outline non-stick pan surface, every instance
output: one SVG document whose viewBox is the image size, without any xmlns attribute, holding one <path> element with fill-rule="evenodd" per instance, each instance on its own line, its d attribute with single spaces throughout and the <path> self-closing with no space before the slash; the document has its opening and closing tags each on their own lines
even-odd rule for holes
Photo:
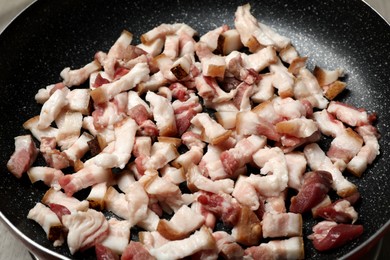
<svg viewBox="0 0 390 260">
<path fill-rule="evenodd" d="M 26 219 L 27 212 L 42 198 L 46 188 L 40 185 L 31 185 L 26 175 L 19 181 L 8 172 L 5 165 L 14 148 L 14 136 L 27 133 L 22 129 L 22 124 L 31 117 L 39 114 L 40 106 L 35 103 L 34 96 L 38 89 L 59 81 L 59 72 L 65 67 L 77 68 L 90 62 L 97 50 L 107 51 L 120 34 L 123 29 L 130 30 L 138 40 L 141 34 L 162 23 L 185 22 L 202 34 L 223 24 L 233 25 L 234 13 L 238 5 L 246 3 L 246 1 L 237 1 L 179 0 L 170 2 L 157 0 L 153 1 L 88 0 L 84 1 L 67 0 L 57 1 L 44 0 L 36 2 L 21 14 L 0 36 L 0 156 L 1 160 L 0 195 L 0 211 L 10 222 L 13 228 L 20 231 L 33 241 L 64 256 L 77 259 L 95 258 L 93 250 L 71 256 L 66 246 L 54 248 L 46 238 L 41 228 L 32 221 Z M 271 26 L 281 34 L 290 37 L 301 56 L 309 56 L 309 69 L 316 65 L 330 69 L 345 68 L 348 89 L 342 96 L 342 101 L 366 108 L 370 111 L 378 114 L 377 126 L 382 135 L 380 140 L 381 154 L 360 180 L 348 174 L 347 178 L 356 184 L 361 192 L 362 200 L 357 209 L 359 213 L 359 223 L 364 225 L 365 232 L 359 239 L 339 249 L 326 253 L 318 253 L 312 247 L 311 243 L 306 240 L 305 251 L 307 259 L 331 259 L 349 256 L 367 245 L 382 234 L 389 227 L 390 213 L 389 136 L 388 129 L 390 118 L 390 27 L 382 18 L 363 2 L 359 0 L 281 0 L 277 1 L 257 0 L 251 2 L 251 11 L 260 21 Z M 310 220 L 304 227 L 304 236 L 308 235 L 314 222 Z"/>
</svg>

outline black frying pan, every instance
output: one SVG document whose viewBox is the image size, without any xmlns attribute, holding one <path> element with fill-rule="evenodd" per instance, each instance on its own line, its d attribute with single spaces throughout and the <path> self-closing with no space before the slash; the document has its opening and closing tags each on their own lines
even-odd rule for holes
<svg viewBox="0 0 390 260">
<path fill-rule="evenodd" d="M 1 121 L 0 150 L 1 161 L 0 196 L 0 209 L 3 218 L 30 248 L 35 248 L 52 250 L 52 254 L 72 257 L 66 247 L 54 248 L 46 238 L 41 228 L 33 222 L 26 219 L 27 213 L 42 197 L 46 189 L 42 186 L 30 184 L 26 175 L 19 181 L 7 171 L 5 165 L 14 148 L 14 136 L 27 133 L 21 127 L 23 122 L 39 113 L 41 107 L 34 102 L 34 96 L 38 89 L 60 80 L 59 73 L 63 68 L 69 66 L 77 68 L 91 61 L 96 51 L 100 50 L 107 51 L 120 34 L 123 29 L 131 31 L 138 40 L 140 35 L 161 23 L 184 22 L 189 24 L 201 34 L 223 24 L 233 25 L 233 17 L 237 6 L 247 1 L 237 1 L 179 0 L 170 2 L 156 0 L 152 2 L 137 0 L 127 2 L 118 0 L 113 1 L 93 0 L 82 1 L 70 0 L 57 1 L 43 0 L 34 3 L 15 20 L 0 36 L 0 117 Z M 358 205 L 359 221 L 365 228 L 364 234 L 357 240 L 329 253 L 317 253 L 312 247 L 310 242 L 306 241 L 305 250 L 307 259 L 332 259 L 342 257 L 348 258 L 360 251 L 368 248 L 383 235 L 389 225 L 390 215 L 389 135 L 387 128 L 390 117 L 390 26 L 363 2 L 359 0 L 304 1 L 294 0 L 283 0 L 275 1 L 257 0 L 251 2 L 253 15 L 261 21 L 271 26 L 283 35 L 289 36 L 302 56 L 309 56 L 309 67 L 313 68 L 315 64 L 325 68 L 334 69 L 338 67 L 344 68 L 347 74 L 348 91 L 343 94 L 342 100 L 378 113 L 378 128 L 382 135 L 381 143 L 381 154 L 361 179 L 348 175 L 347 177 L 358 186 L 362 196 L 362 202 Z M 76 254 L 72 258 L 81 259 L 94 258 L 94 253 L 91 249 L 83 254 Z M 305 236 L 311 233 L 311 227 L 315 222 L 309 221 L 304 228 Z"/>
</svg>

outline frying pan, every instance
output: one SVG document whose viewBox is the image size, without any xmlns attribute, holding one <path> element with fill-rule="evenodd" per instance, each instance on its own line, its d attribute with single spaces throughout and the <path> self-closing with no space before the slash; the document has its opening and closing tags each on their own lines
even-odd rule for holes
<svg viewBox="0 0 390 260">
<path fill-rule="evenodd" d="M 127 29 L 134 34 L 137 42 L 141 34 L 162 23 L 185 22 L 202 34 L 223 24 L 233 25 L 234 12 L 238 6 L 247 3 L 239 0 L 221 1 L 198 0 L 154 1 L 87 0 L 83 1 L 69 0 L 55 1 L 41 0 L 34 3 L 10 24 L 0 36 L 0 120 L 1 124 L 0 147 L 1 168 L 0 187 L 0 217 L 20 239 L 35 253 L 57 258 L 94 259 L 93 249 L 71 256 L 66 246 L 54 248 L 46 238 L 40 226 L 25 218 L 28 212 L 42 197 L 46 189 L 43 185 L 30 183 L 26 175 L 20 181 L 7 171 L 6 163 L 14 148 L 14 136 L 26 134 L 21 125 L 28 119 L 40 113 L 40 106 L 35 103 L 34 96 L 38 89 L 60 81 L 59 72 L 65 67 L 78 68 L 91 61 L 97 50 L 107 51 L 123 30 Z M 300 55 L 309 57 L 308 67 L 312 69 L 316 65 L 327 69 L 345 68 L 348 90 L 343 93 L 341 100 L 378 114 L 377 126 L 382 136 L 380 140 L 381 154 L 360 179 L 347 174 L 347 178 L 358 186 L 362 199 L 358 205 L 359 223 L 364 225 L 365 231 L 360 238 L 336 250 L 325 253 L 316 252 L 309 241 L 305 240 L 306 259 L 322 259 L 351 258 L 370 248 L 387 230 L 390 224 L 390 176 L 387 172 L 389 168 L 389 137 L 388 128 L 390 103 L 390 27 L 378 14 L 360 0 L 281 0 L 277 1 L 257 0 L 251 2 L 251 12 L 262 22 L 272 27 L 281 34 L 291 38 Z M 307 219 L 304 226 L 304 236 L 310 234 L 315 221 Z"/>
</svg>

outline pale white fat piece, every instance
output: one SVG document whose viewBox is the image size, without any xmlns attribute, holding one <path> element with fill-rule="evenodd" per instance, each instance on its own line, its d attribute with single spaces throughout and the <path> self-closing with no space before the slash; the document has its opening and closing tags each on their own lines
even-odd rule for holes
<svg viewBox="0 0 390 260">
<path fill-rule="evenodd" d="M 62 113 L 57 117 L 55 121 L 57 126 L 59 130 L 56 139 L 57 143 L 61 148 L 63 150 L 70 148 L 79 138 L 82 126 L 83 116 L 81 112 L 66 111 L 68 112 Z"/>
<path fill-rule="evenodd" d="M 251 174 L 247 180 L 248 182 L 252 184 L 261 195 L 267 197 L 272 197 L 277 196 L 283 191 L 287 188 L 288 182 L 288 172 L 286 159 L 284 154 L 282 150 L 276 146 L 272 148 L 266 148 L 260 149 L 257 153 L 261 151 L 269 151 L 273 155 L 264 164 L 262 169 L 262 173 L 268 175 L 263 176 L 256 174 Z"/>
<path fill-rule="evenodd" d="M 173 60 L 174 59 L 179 55 L 179 36 L 174 34 L 170 34 L 172 35 L 167 35 L 165 38 L 163 53 L 164 54 L 168 57 Z"/>
<path fill-rule="evenodd" d="M 202 226 L 204 222 L 204 217 L 190 208 L 186 205 L 182 205 L 178 210 L 167 223 L 168 227 L 176 232 L 184 234 L 188 234 Z M 190 220 L 192 221 L 187 221 Z"/>
<path fill-rule="evenodd" d="M 111 153 L 105 153 L 103 152 L 94 157 L 93 161 L 94 161 L 96 165 L 105 168 L 110 168 L 117 167 L 123 169 L 130 159 L 135 140 L 135 136 L 138 128 L 138 126 L 134 120 L 128 117 L 122 121 L 118 123 L 114 126 L 115 141 L 114 142 L 114 151 Z"/>
<path fill-rule="evenodd" d="M 324 96 L 322 88 L 319 85 L 317 80 L 313 74 L 306 68 L 300 68 L 298 76 L 294 86 L 294 97 L 300 100 L 305 99 L 311 103 L 313 107 L 317 108 L 322 109 L 326 108 L 329 102 Z"/>
<path fill-rule="evenodd" d="M 130 237 L 130 232 L 131 224 L 126 220 L 118 220 L 115 218 L 110 218 L 108 221 L 109 226 L 109 230 L 108 235 L 101 243 L 106 247 L 110 249 L 115 253 L 119 255 L 121 255 L 124 251 L 126 247 L 129 243 Z"/>
<path fill-rule="evenodd" d="M 177 129 L 176 128 L 176 123 L 175 118 L 174 111 L 170 102 L 165 98 L 154 93 L 155 92 L 148 91 L 145 98 L 150 104 L 153 115 L 153 117 L 160 132 L 160 135 L 167 136 L 176 134 Z"/>
<path fill-rule="evenodd" d="M 83 157 L 90 149 L 88 144 L 89 140 L 90 142 L 93 138 L 94 137 L 86 132 L 84 132 L 69 148 L 63 151 L 65 153 L 69 160 L 75 162 Z"/>
<path fill-rule="evenodd" d="M 48 239 L 51 234 L 52 236 L 51 229 L 54 228 L 62 228 L 62 224 L 60 220 L 56 214 L 49 208 L 47 207 L 43 204 L 39 202 L 35 204 L 35 205 L 28 213 L 27 218 L 33 220 L 39 224 L 43 229 L 47 235 Z M 62 235 L 56 238 L 56 241 L 53 241 L 57 246 L 62 245 L 64 241 Z"/>
<path fill-rule="evenodd" d="M 278 213 L 280 214 L 265 213 L 262 220 L 262 232 L 264 238 L 271 237 L 285 237 L 302 236 L 302 216 L 299 214 L 289 212 L 287 213 Z"/>
<path fill-rule="evenodd" d="M 341 134 L 345 131 L 345 127 L 343 123 L 340 121 L 336 119 L 325 109 L 313 113 L 313 119 L 316 121 L 319 128 L 322 134 L 330 136 L 335 137 Z"/>
<path fill-rule="evenodd" d="M 68 101 L 66 97 L 70 90 L 67 88 L 62 88 L 64 89 L 59 89 L 54 92 L 50 97 L 43 105 L 39 116 L 39 120 L 37 126 L 38 129 L 42 130 L 48 128 L 51 124 L 56 118 L 64 107 L 68 104 Z"/>
<path fill-rule="evenodd" d="M 202 175 L 197 165 L 193 165 L 188 169 L 187 174 L 187 182 L 188 182 L 195 186 L 197 189 L 206 191 L 218 194 L 221 193 L 225 193 L 229 194 L 233 192 L 234 182 L 233 180 L 229 179 L 224 179 L 216 180 L 214 181 Z"/>
<path fill-rule="evenodd" d="M 158 55 L 162 52 L 164 45 L 164 41 L 162 38 L 158 38 L 147 44 L 142 43 L 137 45 L 137 47 L 143 50 L 149 54 L 153 57 L 157 56 Z"/>
<path fill-rule="evenodd" d="M 126 169 L 125 169 L 119 174 L 121 175 L 117 178 L 117 182 L 118 187 L 122 192 L 127 193 L 129 190 L 130 192 L 131 184 L 135 182 L 136 182 L 134 175 L 130 170 Z"/>
<path fill-rule="evenodd" d="M 63 216 L 62 221 L 63 225 L 69 230 L 67 237 L 67 243 L 70 251 L 72 255 L 77 251 L 84 248 L 88 248 L 93 246 L 96 241 L 103 240 L 104 237 L 107 236 L 109 226 L 108 222 L 105 217 L 102 213 L 92 209 L 88 209 L 87 211 L 83 212 L 76 212 L 72 214 Z"/>
<path fill-rule="evenodd" d="M 304 149 L 304 153 L 308 163 L 309 167 L 313 170 L 321 170 L 328 171 L 332 176 L 333 181 L 332 184 L 333 189 L 342 197 L 347 196 L 351 194 L 357 190 L 356 186 L 345 178 L 337 167 L 333 165 L 329 157 L 327 157 L 324 151 L 320 148 L 318 144 L 314 143 L 307 145 Z"/>
<path fill-rule="evenodd" d="M 146 192 L 143 186 L 138 182 L 133 182 L 130 186 L 127 193 L 126 192 L 125 198 L 128 204 L 127 205 L 130 215 L 129 213 L 128 219 L 130 222 L 131 226 L 135 225 L 139 222 L 143 220 L 147 216 L 149 200 L 148 194 Z"/>
<path fill-rule="evenodd" d="M 137 225 L 144 229 L 148 231 L 156 231 L 157 229 L 158 224 L 160 220 L 159 216 L 154 212 L 152 210 L 148 209 L 147 212 L 146 217 L 137 223 Z"/>
<path fill-rule="evenodd" d="M 87 81 L 89 77 L 92 73 L 97 71 L 101 69 L 101 66 L 98 61 L 94 60 L 93 61 L 87 64 L 83 67 L 79 69 L 72 70 L 68 67 L 63 69 L 60 74 L 60 75 L 63 79 L 64 84 L 69 87 L 76 86 L 78 86 L 82 84 Z"/>
<path fill-rule="evenodd" d="M 58 182 L 61 177 L 65 174 L 60 170 L 54 168 L 43 166 L 35 166 L 28 169 L 27 173 L 29 178 L 32 183 L 34 183 L 38 181 L 43 181 L 47 186 L 51 187 L 56 190 L 60 190 L 61 188 Z"/>
<path fill-rule="evenodd" d="M 100 204 L 103 205 L 105 195 L 107 191 L 108 187 L 107 182 L 103 182 L 92 185 L 90 192 L 87 198 L 85 199 L 91 202 L 95 202 Z"/>
<path fill-rule="evenodd" d="M 133 35 L 129 32 L 125 30 L 124 29 L 118 38 L 111 47 L 105 58 L 104 60 L 103 58 L 103 64 L 104 70 L 108 75 L 111 79 L 114 75 L 115 71 L 115 66 L 117 59 L 121 59 L 126 49 L 131 43 L 133 39 Z"/>
<path fill-rule="evenodd" d="M 250 209 L 254 211 L 258 209 L 260 205 L 259 197 L 256 190 L 253 185 L 250 184 L 247 180 L 248 176 L 240 175 L 236 181 L 232 195 L 241 205 L 245 205 L 249 207 L 250 207 Z"/>
<path fill-rule="evenodd" d="M 202 129 L 203 134 L 206 139 L 207 137 L 207 141 L 211 143 L 211 144 L 216 143 L 218 139 L 227 135 L 230 135 L 229 132 L 213 119 L 206 113 L 198 113 L 197 115 L 192 118 L 191 123 L 198 127 Z"/>
<path fill-rule="evenodd" d="M 149 115 L 152 115 L 152 112 L 148 104 L 141 98 L 137 92 L 131 90 L 129 91 L 128 92 L 128 100 L 127 109 L 128 111 L 132 108 L 138 105 L 141 105 L 145 107 L 146 111 L 148 111 Z"/>
<path fill-rule="evenodd" d="M 91 91 L 90 94 L 93 100 L 98 104 L 103 103 L 109 100 L 118 94 L 129 90 L 135 87 L 141 82 L 147 81 L 149 79 L 149 75 L 150 71 L 148 65 L 145 63 L 139 63 L 134 66 L 131 70 L 119 79 L 113 82 L 104 84 L 98 88 Z"/>
<path fill-rule="evenodd" d="M 68 196 L 64 193 L 62 191 L 51 188 L 47 191 L 42 199 L 42 203 L 46 205 L 48 205 L 51 203 L 59 204 L 66 207 L 69 211 L 73 212 L 82 211 L 86 211 L 89 207 L 89 202 L 85 200 L 81 201 L 74 197 L 70 197 Z"/>
<path fill-rule="evenodd" d="M 90 93 L 90 89 L 73 89 L 67 94 L 68 106 L 68 107 L 71 111 L 75 111 L 80 112 L 84 115 L 87 115 L 89 112 Z"/>
<path fill-rule="evenodd" d="M 160 247 L 150 249 L 149 252 L 155 257 L 162 260 L 165 259 L 169 260 L 176 259 L 180 259 L 193 254 L 202 250 L 212 249 L 215 245 L 215 241 L 210 232 L 207 228 L 203 227 L 188 238 L 181 240 L 170 241 Z"/>
</svg>

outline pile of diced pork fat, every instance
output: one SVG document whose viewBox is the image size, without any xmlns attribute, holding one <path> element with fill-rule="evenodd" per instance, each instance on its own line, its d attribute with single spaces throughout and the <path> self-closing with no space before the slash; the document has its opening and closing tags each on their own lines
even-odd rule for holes
<svg viewBox="0 0 390 260">
<path fill-rule="evenodd" d="M 71 255 L 95 246 L 97 256 L 109 259 L 179 259 L 191 256 L 201 259 L 234 258 L 261 259 L 273 256 L 278 259 L 304 259 L 302 215 L 311 215 L 318 220 L 309 237 L 317 250 L 324 251 L 338 247 L 362 234 L 364 227 L 355 223 L 359 217 L 353 206 L 359 198 L 357 187 L 343 176 L 345 170 L 360 177 L 379 153 L 378 130 L 372 125 L 377 116 L 334 99 L 347 85 L 338 79 L 343 76 L 343 69 L 330 70 L 317 67 L 312 71 L 306 68 L 306 57 L 300 57 L 290 40 L 258 21 L 251 13 L 249 4 L 237 7 L 234 19 L 234 29 L 224 25 L 201 35 L 184 23 L 162 24 L 141 35 L 141 44 L 131 45 L 133 34 L 124 30 L 107 53 L 98 51 L 92 62 L 79 69 L 65 68 L 60 74 L 63 81 L 39 90 L 35 98 L 42 105 L 41 113 L 22 124 L 31 134 L 15 137 L 15 151 L 7 164 L 9 171 L 19 178 L 26 172 L 32 183 L 42 181 L 49 187 L 43 198 L 26 216 L 40 224 L 55 247 L 67 242 Z M 80 200 L 72 195 L 88 187 L 90 191 L 87 198 Z M 139 241 L 130 241 L 130 232 L 135 225 L 139 228 Z M 332 138 L 328 149 L 316 143 L 325 136 Z M 33 166 L 38 153 L 44 158 L 47 166 Z M 339 199 L 331 201 L 329 193 L 332 189 Z M 215 228 L 220 221 L 226 229 L 222 231 Z M 112 212 L 109 218 L 101 212 Z M 64 168 L 73 172 L 64 174 Z M 34 139 L 40 142 L 37 149 Z"/>
</svg>

